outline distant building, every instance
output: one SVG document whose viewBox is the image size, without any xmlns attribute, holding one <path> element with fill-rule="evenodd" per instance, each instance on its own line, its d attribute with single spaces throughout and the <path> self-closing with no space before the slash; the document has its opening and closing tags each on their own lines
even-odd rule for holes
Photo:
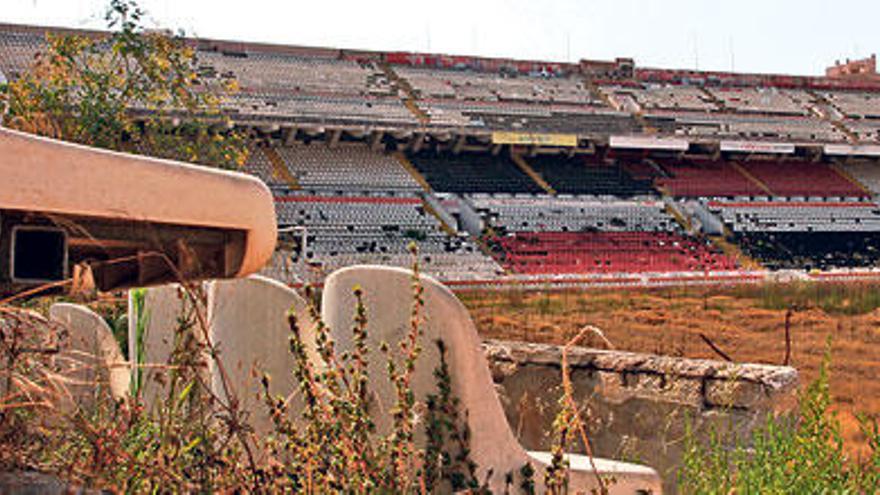
<svg viewBox="0 0 880 495">
<path fill-rule="evenodd" d="M 835 65 L 826 69 L 826 76 L 830 78 L 853 78 L 880 79 L 880 75 L 877 74 L 877 62 L 876 53 L 868 58 L 852 61 L 848 59 L 843 63 L 836 61 Z"/>
</svg>

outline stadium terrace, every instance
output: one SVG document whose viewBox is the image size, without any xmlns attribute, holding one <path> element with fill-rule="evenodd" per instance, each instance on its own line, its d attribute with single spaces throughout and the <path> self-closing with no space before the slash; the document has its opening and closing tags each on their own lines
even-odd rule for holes
<svg viewBox="0 0 880 495">
<path fill-rule="evenodd" d="M 880 77 L 863 71 L 830 70 L 831 77 L 720 73 L 640 68 L 630 58 L 569 64 L 428 54 L 280 46 L 192 38 L 201 79 L 235 80 L 241 89 L 222 104 L 235 126 L 249 129 L 258 137 L 245 168 L 272 189 L 282 241 L 267 273 L 291 284 L 320 280 L 335 269 L 362 262 L 404 266 L 412 262 L 406 246 L 417 241 L 423 270 L 453 285 L 517 283 L 618 284 L 724 280 L 761 280 L 782 271 L 792 277 L 871 276 L 880 256 Z M 46 28 L 0 24 L 0 81 L 18 77 L 44 45 Z"/>
</svg>

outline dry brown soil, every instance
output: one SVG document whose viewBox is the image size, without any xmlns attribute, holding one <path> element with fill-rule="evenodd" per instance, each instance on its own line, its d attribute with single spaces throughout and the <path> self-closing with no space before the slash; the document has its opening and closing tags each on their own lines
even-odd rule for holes
<svg viewBox="0 0 880 495">
<path fill-rule="evenodd" d="M 572 338 L 585 325 L 598 325 L 616 349 L 684 357 L 720 359 L 700 337 L 702 333 L 736 361 L 781 364 L 785 357 L 785 320 L 790 304 L 797 305 L 790 318 L 791 350 L 790 363 L 800 371 L 802 386 L 815 378 L 830 336 L 832 340 L 831 390 L 848 447 L 861 453 L 866 445 L 854 415 L 862 412 L 880 420 L 880 308 L 880 287 L 871 285 L 815 288 L 777 286 L 772 288 L 747 287 L 601 291 L 463 292 L 458 295 L 469 308 L 483 337 L 562 344 Z M 604 343 L 592 336 L 588 346 L 602 348 Z"/>
</svg>

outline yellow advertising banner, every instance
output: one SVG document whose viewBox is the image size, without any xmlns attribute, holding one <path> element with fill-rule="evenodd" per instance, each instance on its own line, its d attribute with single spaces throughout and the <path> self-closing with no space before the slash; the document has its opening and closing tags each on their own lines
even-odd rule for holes
<svg viewBox="0 0 880 495">
<path fill-rule="evenodd" d="M 571 134 L 556 134 L 534 133 L 500 132 L 492 132 L 492 144 L 523 145 L 557 146 L 564 147 L 576 147 L 578 143 L 578 139 L 577 135 Z"/>
</svg>

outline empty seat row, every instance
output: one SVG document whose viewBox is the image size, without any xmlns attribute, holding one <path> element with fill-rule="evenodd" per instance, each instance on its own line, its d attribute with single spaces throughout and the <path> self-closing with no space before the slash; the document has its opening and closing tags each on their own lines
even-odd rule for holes
<svg viewBox="0 0 880 495">
<path fill-rule="evenodd" d="M 223 78 L 236 80 L 241 87 L 248 91 L 275 91 L 351 95 L 395 95 L 394 90 L 384 74 L 370 63 L 366 65 L 351 61 L 317 57 L 302 57 L 279 54 L 252 52 L 241 54 L 227 54 L 209 51 L 198 51 L 196 57 L 200 75 L 205 78 Z"/>
<path fill-rule="evenodd" d="M 665 174 L 656 177 L 655 184 L 675 197 L 720 197 L 753 196 L 767 193 L 735 168 L 732 163 L 721 160 L 702 160 L 690 159 L 686 160 L 656 159 L 655 162 Z"/>
<path fill-rule="evenodd" d="M 557 233 L 533 232 L 529 233 L 518 233 L 505 237 L 491 239 L 505 267 L 514 272 L 526 274 L 681 272 L 705 271 L 725 271 L 737 269 L 736 262 L 706 242 L 671 233 L 625 232 Z"/>
<path fill-rule="evenodd" d="M 294 119 L 305 122 L 328 123 L 356 123 L 371 124 L 380 123 L 406 125 L 416 125 L 418 121 L 399 99 L 389 98 L 324 96 L 306 95 L 297 96 L 286 94 L 258 93 L 238 93 L 224 100 L 221 107 L 227 112 L 255 118 L 261 118 L 276 121 L 287 119 Z"/>
<path fill-rule="evenodd" d="M 415 196 L 390 197 L 378 195 L 362 196 L 291 193 L 276 198 L 276 210 L 279 226 L 285 231 L 281 243 L 287 253 L 284 264 L 298 267 L 300 277 L 306 269 L 330 270 L 357 263 L 375 263 L 399 265 L 409 259 L 409 247 L 412 242 L 418 245 L 420 255 L 439 271 L 452 272 L 456 256 L 462 256 L 461 261 L 480 260 L 480 266 L 487 271 L 498 272 L 499 268 L 462 235 L 449 235 L 441 230 L 439 221 L 425 210 L 420 199 Z"/>
<path fill-rule="evenodd" d="M 542 193 L 542 189 L 507 156 L 494 156 L 484 153 L 437 153 L 430 150 L 409 156 L 411 161 L 435 191 L 447 193 Z"/>
<path fill-rule="evenodd" d="M 857 162 L 853 161 L 841 165 L 844 171 L 875 195 L 880 194 L 880 164 L 872 161 L 861 161 Z"/>
<path fill-rule="evenodd" d="M 342 144 L 332 148 L 323 143 L 280 147 L 276 149 L 291 175 L 303 189 L 314 190 L 391 191 L 407 191 L 414 192 L 420 190 L 420 186 L 395 157 L 385 153 L 372 150 L 366 146 L 359 144 Z"/>
<path fill-rule="evenodd" d="M 698 87 L 679 85 L 645 85 L 644 87 L 602 86 L 601 90 L 612 99 L 619 102 L 618 108 L 635 111 L 663 109 L 668 110 L 684 110 L 702 112 L 717 111 L 719 108 L 711 98 Z"/>
<path fill-rule="evenodd" d="M 663 134 L 685 136 L 741 139 L 754 140 L 781 140 L 838 142 L 848 140 L 847 135 L 829 122 L 818 117 L 810 116 L 748 115 L 732 113 L 704 113 L 655 110 L 645 115 L 646 122 L 652 127 L 657 129 Z"/>
<path fill-rule="evenodd" d="M 865 191 L 842 175 L 828 164 L 791 161 L 773 161 L 748 161 L 741 164 L 745 170 L 763 183 L 777 196 L 793 196 L 850 197 L 866 197 Z"/>
<path fill-rule="evenodd" d="M 401 78 L 405 78 L 421 98 L 446 98 L 464 101 L 518 101 L 538 103 L 558 103 L 592 105 L 602 104 L 591 93 L 580 78 L 565 76 L 538 76 L 519 74 L 488 73 L 465 70 L 426 69 L 398 66 L 394 69 Z"/>
<path fill-rule="evenodd" d="M 862 118 L 867 117 L 880 118 L 880 97 L 876 93 L 872 93 L 855 91 L 828 91 L 823 95 L 846 116 L 854 118 Z"/>
<path fill-rule="evenodd" d="M 866 202 L 849 203 L 841 202 L 774 202 L 770 201 L 732 202 L 713 201 L 708 203 L 709 209 L 717 214 L 732 232 L 880 232 L 880 206 L 874 203 Z"/>
<path fill-rule="evenodd" d="M 876 232 L 740 232 L 735 234 L 734 239 L 747 254 L 769 269 L 825 270 L 859 268 L 876 268 L 880 262 L 880 233 Z"/>
<path fill-rule="evenodd" d="M 616 163 L 603 163 L 589 157 L 579 156 L 570 157 L 563 155 L 540 155 L 526 158 L 533 169 L 559 193 L 568 194 L 608 195 L 624 197 L 656 194 L 649 180 L 637 180 L 631 177 L 627 171 Z"/>
<path fill-rule="evenodd" d="M 808 115 L 812 99 L 805 91 L 762 87 L 754 88 L 708 88 L 722 103 L 724 107 L 742 113 L 785 114 L 790 115 Z"/>
<path fill-rule="evenodd" d="M 556 198 L 546 197 L 524 198 L 490 198 L 468 197 L 469 204 L 483 217 L 486 227 L 497 233 L 526 232 L 530 231 L 553 232 L 612 231 L 673 232 L 678 228 L 674 219 L 666 212 L 663 202 L 655 200 L 632 201 L 591 198 Z"/>
</svg>

